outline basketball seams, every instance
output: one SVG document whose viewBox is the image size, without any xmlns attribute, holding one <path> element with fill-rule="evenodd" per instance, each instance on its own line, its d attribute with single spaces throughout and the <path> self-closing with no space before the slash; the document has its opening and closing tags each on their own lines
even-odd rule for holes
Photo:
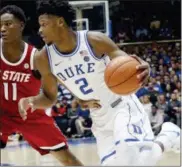
<svg viewBox="0 0 182 167">
<path fill-rule="evenodd" d="M 115 70 L 114 71 L 112 74 L 112 75 L 111 74 L 108 80 L 107 84 L 110 85 L 109 82 L 111 78 L 119 69 L 120 71 L 120 67 L 124 66 L 129 63 L 132 62 L 134 62 L 132 61 L 136 59 L 134 59 L 129 61 L 128 61 L 123 64 L 118 68 Z M 125 82 L 131 78 L 132 76 L 133 78 L 133 74 L 134 76 L 137 72 L 136 70 L 130 77 L 120 83 L 116 85 L 112 85 L 115 86 L 119 85 Z M 110 89 L 112 86 L 109 86 Z M 136 62 L 138 62 L 137 60 Z M 122 73 L 121 72 L 121 74 L 122 74 Z"/>
<path fill-rule="evenodd" d="M 108 73 L 111 75 L 108 77 L 107 78 L 106 83 L 109 84 L 109 81 L 111 77 L 112 77 L 115 72 L 117 72 L 117 71 L 121 66 L 126 64 L 134 60 L 132 60 L 132 59 L 128 61 L 127 61 L 121 65 L 122 64 L 120 64 L 112 70 L 112 73 Z M 106 67 L 109 68 L 109 66 Z"/>
<path fill-rule="evenodd" d="M 116 85 L 110 86 L 109 87 L 109 88 L 113 88 L 120 85 L 124 83 L 130 79 L 136 74 L 137 74 L 137 71 L 128 78 L 122 82 Z"/>
</svg>

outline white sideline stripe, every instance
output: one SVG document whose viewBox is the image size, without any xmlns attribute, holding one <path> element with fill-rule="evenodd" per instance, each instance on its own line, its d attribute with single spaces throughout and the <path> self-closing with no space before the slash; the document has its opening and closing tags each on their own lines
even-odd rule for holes
<svg viewBox="0 0 182 167">
<path fill-rule="evenodd" d="M 64 142 L 62 143 L 61 143 L 57 145 L 49 147 L 40 147 L 41 149 L 45 149 L 48 150 L 46 149 L 54 150 L 62 147 L 66 145 Z"/>
</svg>

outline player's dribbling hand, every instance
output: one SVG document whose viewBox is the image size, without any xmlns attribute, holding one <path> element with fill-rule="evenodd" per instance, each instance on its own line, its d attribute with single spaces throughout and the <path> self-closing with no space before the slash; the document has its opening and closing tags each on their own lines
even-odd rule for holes
<svg viewBox="0 0 182 167">
<path fill-rule="evenodd" d="M 77 101 L 83 110 L 84 109 L 92 109 L 90 108 L 95 109 L 93 108 L 97 109 L 101 108 L 101 105 L 99 103 L 101 102 L 98 100 L 93 99 L 85 101 L 80 99 L 77 99 Z"/>
<path fill-rule="evenodd" d="M 31 104 L 31 98 L 23 98 L 21 99 L 20 100 L 18 104 L 19 111 L 20 115 L 24 121 L 25 120 L 27 119 L 27 111 L 30 107 L 32 112 L 34 111 L 33 104 L 32 102 Z"/>
<path fill-rule="evenodd" d="M 139 80 L 139 84 L 142 86 L 144 86 L 148 80 L 150 73 L 150 67 L 148 63 L 137 56 L 135 55 L 131 55 L 131 57 L 135 58 L 135 59 L 141 63 L 141 64 L 136 67 L 137 71 L 140 71 L 140 75 L 139 73 L 137 77 Z"/>
</svg>

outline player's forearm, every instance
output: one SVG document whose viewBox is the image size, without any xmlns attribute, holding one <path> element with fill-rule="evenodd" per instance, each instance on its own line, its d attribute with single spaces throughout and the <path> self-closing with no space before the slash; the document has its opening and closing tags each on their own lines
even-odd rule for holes
<svg viewBox="0 0 182 167">
<path fill-rule="evenodd" d="M 32 103 L 33 108 L 36 109 L 46 109 L 52 107 L 56 102 L 57 97 L 56 99 L 56 97 L 52 97 L 50 98 L 49 96 L 49 98 L 43 93 L 42 93 L 38 95 L 30 98 L 30 103 Z"/>
</svg>

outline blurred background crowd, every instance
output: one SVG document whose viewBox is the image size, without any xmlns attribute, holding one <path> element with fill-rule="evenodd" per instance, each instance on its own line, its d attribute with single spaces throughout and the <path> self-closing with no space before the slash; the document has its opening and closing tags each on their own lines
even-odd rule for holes
<svg viewBox="0 0 182 167">
<path fill-rule="evenodd" d="M 176 39 L 176 38 L 180 39 L 181 29 L 179 23 L 181 19 L 180 8 L 180 1 L 176 0 L 158 1 L 146 0 L 148 1 L 131 1 L 126 0 L 118 1 L 120 0 L 115 0 L 110 3 L 111 15 L 113 34 L 113 39 L 118 43 L 125 41 L 125 42 L 136 41 L 160 40 L 171 39 Z"/>
<path fill-rule="evenodd" d="M 132 1 L 124 0 L 120 1 L 116 0 L 109 0 L 109 5 L 110 17 L 112 24 L 112 39 L 118 44 L 121 49 L 130 54 L 136 54 L 149 63 L 151 68 L 150 77 L 146 85 L 136 92 L 136 94 L 139 98 L 148 114 L 154 133 L 157 134 L 160 130 L 162 123 L 166 121 L 170 121 L 173 122 L 179 126 L 181 126 L 181 27 L 180 23 L 181 17 L 181 0 L 157 1 Z M 89 110 L 83 110 L 68 90 L 60 85 L 58 87 L 59 92 L 57 104 L 53 108 L 48 110 L 48 114 L 54 118 L 60 128 L 67 137 L 77 138 L 84 137 L 92 137 L 91 128 L 92 122 L 90 118 Z M 39 48 L 43 47 L 43 44 L 37 32 L 38 28 L 36 13 L 31 10 L 35 8 L 35 3 L 31 3 L 31 1 L 27 1 L 24 3 L 17 1 L 13 1 L 13 3 L 23 8 L 28 19 L 24 35 L 25 40 Z M 9 1 L 7 0 L 2 4 L 5 5 Z"/>
</svg>

